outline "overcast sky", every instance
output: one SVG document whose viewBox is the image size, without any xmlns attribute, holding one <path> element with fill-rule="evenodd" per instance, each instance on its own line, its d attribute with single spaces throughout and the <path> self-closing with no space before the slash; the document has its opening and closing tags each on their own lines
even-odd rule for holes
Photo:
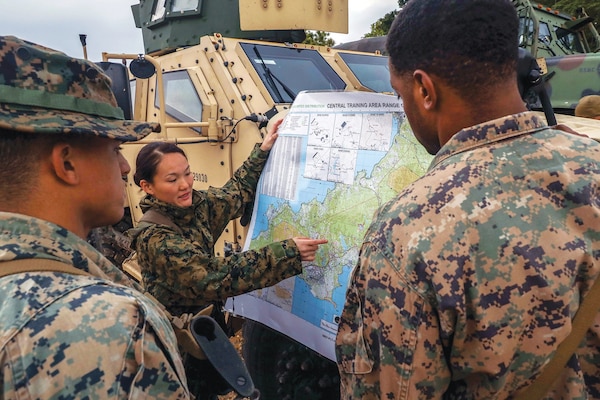
<svg viewBox="0 0 600 400">
<path fill-rule="evenodd" d="M 138 0 L 0 0 L 0 35 L 12 35 L 56 49 L 76 57 L 84 57 L 78 34 L 87 34 L 87 50 L 88 58 L 94 61 L 101 61 L 101 52 L 124 53 L 143 53 L 142 31 L 135 26 L 131 10 L 131 4 L 139 4 Z M 370 31 L 370 25 L 385 14 L 398 8 L 398 0 L 349 0 L 349 31 L 348 35 L 338 34 L 330 34 L 337 44 L 357 40 Z"/>
</svg>

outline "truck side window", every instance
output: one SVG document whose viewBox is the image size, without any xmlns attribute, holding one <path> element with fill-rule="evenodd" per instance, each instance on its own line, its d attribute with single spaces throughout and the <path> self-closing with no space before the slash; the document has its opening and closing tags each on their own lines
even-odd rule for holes
<svg viewBox="0 0 600 400">
<path fill-rule="evenodd" d="M 175 71 L 168 72 L 163 75 L 164 92 L 166 113 L 170 116 L 181 122 L 197 122 L 202 121 L 202 103 L 196 91 L 187 71 Z M 161 92 L 160 87 L 155 92 L 155 107 L 160 108 L 159 96 Z M 199 130 L 199 128 L 193 128 Z"/>
<path fill-rule="evenodd" d="M 378 93 L 394 93 L 394 89 L 391 87 L 388 63 L 388 57 L 382 56 L 357 54 L 340 52 L 340 56 L 361 83 L 366 87 Z"/>
<path fill-rule="evenodd" d="M 196 10 L 199 8 L 199 1 L 197 0 L 173 0 L 172 7 L 172 12 L 180 12 Z"/>
<path fill-rule="evenodd" d="M 165 4 L 166 0 L 158 0 L 155 4 L 153 10 L 151 21 L 156 21 L 160 19 L 164 18 L 166 9 Z"/>
</svg>

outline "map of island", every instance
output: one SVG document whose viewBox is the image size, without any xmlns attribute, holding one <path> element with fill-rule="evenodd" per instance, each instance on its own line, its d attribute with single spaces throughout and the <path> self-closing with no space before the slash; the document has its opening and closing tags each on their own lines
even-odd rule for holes
<svg viewBox="0 0 600 400">
<path fill-rule="evenodd" d="M 337 319 L 343 308 L 348 277 L 357 260 L 364 233 L 369 226 L 377 209 L 425 172 L 432 158 L 414 138 L 396 97 L 382 94 L 351 92 L 303 92 L 298 96 L 279 131 L 280 135 L 272 150 L 260 182 L 247 248 L 259 248 L 275 241 L 299 236 L 328 239 L 329 243 L 321 247 L 314 262 L 304 264 L 303 273 L 271 287 L 231 299 L 227 303 L 227 308 L 234 313 L 256 320 L 274 328 L 333 360 L 333 342 L 337 328 Z"/>
</svg>

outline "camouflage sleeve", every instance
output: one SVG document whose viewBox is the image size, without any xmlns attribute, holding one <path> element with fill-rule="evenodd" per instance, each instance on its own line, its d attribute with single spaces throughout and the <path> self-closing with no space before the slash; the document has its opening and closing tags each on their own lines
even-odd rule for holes
<svg viewBox="0 0 600 400">
<path fill-rule="evenodd" d="M 4 389 L 2 398 L 23 398 L 10 391 L 28 392 L 29 398 L 104 398 L 118 399 L 135 398 L 170 399 L 189 399 L 185 375 L 176 344 L 176 339 L 165 318 L 153 305 L 148 304 L 141 294 L 137 295 L 128 289 L 97 283 L 96 278 L 79 278 L 91 281 L 88 285 L 71 291 L 39 309 L 23 327 L 6 344 L 0 353 L 1 373 Z M 31 278 L 48 283 L 50 273 Z"/>
<path fill-rule="evenodd" d="M 255 198 L 257 185 L 269 154 L 269 152 L 261 150 L 259 144 L 257 144 L 246 161 L 236 170 L 232 178 L 220 188 L 210 187 L 206 192 L 206 198 L 209 203 L 210 215 L 207 222 L 210 226 L 211 231 L 214 237 L 219 237 L 230 220 L 240 217 L 244 212 L 247 205 L 252 205 Z"/>
<path fill-rule="evenodd" d="M 215 257 L 211 254 L 207 254 L 200 246 L 160 226 L 153 226 L 145 230 L 136 241 L 140 265 L 144 266 L 143 277 L 146 288 L 164 305 L 204 305 L 209 301 L 223 300 L 228 297 L 245 293 L 256 289 L 270 286 L 284 279 L 302 273 L 302 265 L 298 248 L 292 239 L 272 243 L 259 249 L 236 253 L 228 257 Z"/>
<path fill-rule="evenodd" d="M 336 355 L 340 373 L 342 399 L 437 399 L 442 397 L 450 382 L 450 373 L 445 361 L 443 349 L 439 333 L 439 321 L 428 300 L 415 290 L 396 273 L 385 254 L 372 243 L 366 242 L 363 246 L 358 264 L 352 274 L 336 340 Z M 418 364 L 426 368 L 414 368 Z"/>
</svg>

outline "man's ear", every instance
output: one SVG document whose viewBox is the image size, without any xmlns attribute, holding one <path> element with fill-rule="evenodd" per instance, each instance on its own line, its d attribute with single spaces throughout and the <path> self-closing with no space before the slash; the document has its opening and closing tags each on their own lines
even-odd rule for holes
<svg viewBox="0 0 600 400">
<path fill-rule="evenodd" d="M 62 142 L 54 145 L 52 149 L 51 158 L 51 164 L 55 174 L 58 179 L 69 185 L 74 185 L 79 183 L 80 177 L 77 169 L 78 165 L 77 160 L 75 156 L 76 150 L 73 146 L 67 143 Z"/>
<path fill-rule="evenodd" d="M 415 100 L 421 102 L 423 109 L 431 111 L 437 106 L 438 95 L 436 86 L 431 76 L 423 70 L 415 70 L 413 74 L 415 93 Z"/>
</svg>

